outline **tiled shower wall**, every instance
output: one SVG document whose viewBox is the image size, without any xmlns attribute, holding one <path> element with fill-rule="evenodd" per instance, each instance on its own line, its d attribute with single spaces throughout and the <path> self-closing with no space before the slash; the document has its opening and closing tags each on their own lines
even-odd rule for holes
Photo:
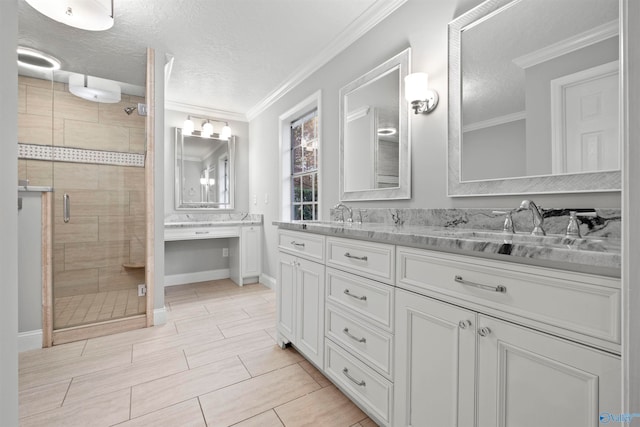
<svg viewBox="0 0 640 427">
<path fill-rule="evenodd" d="M 53 186 L 55 190 L 54 239 L 54 298 L 134 288 L 144 281 L 144 269 L 127 269 L 122 266 L 126 263 L 145 263 L 144 167 L 136 167 L 19 159 L 19 179 L 29 179 L 29 185 Z M 144 153 L 145 141 L 145 120 L 135 112 L 131 115 L 124 113 L 123 108 L 145 101 L 143 98 L 123 94 L 121 103 L 107 104 L 86 101 L 69 93 L 66 84 L 19 76 L 18 137 L 19 143 L 60 146 L 127 153 Z M 62 198 L 64 193 L 69 194 L 71 203 L 71 221 L 65 225 L 62 219 Z"/>
</svg>

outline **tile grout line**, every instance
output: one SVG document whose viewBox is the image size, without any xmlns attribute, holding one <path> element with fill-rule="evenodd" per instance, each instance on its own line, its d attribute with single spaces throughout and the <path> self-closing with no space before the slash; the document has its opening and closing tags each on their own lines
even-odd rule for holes
<svg viewBox="0 0 640 427">
<path fill-rule="evenodd" d="M 200 396 L 197 396 L 196 398 L 198 402 L 203 419 L 204 423 L 205 423 L 205 427 L 209 426 L 208 425 L 200 399 Z"/>
</svg>

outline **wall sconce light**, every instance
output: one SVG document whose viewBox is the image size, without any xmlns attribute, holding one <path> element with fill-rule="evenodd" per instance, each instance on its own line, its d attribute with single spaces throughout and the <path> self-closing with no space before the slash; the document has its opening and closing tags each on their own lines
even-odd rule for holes
<svg viewBox="0 0 640 427">
<path fill-rule="evenodd" d="M 415 114 L 421 113 L 426 114 L 431 112 L 436 108 L 439 99 L 437 91 L 428 88 L 428 73 L 413 73 L 405 77 L 405 97 L 408 102 L 410 102 Z"/>
<path fill-rule="evenodd" d="M 195 132 L 195 126 L 192 117 L 202 119 L 204 120 L 201 127 L 201 131 L 199 133 L 200 136 L 209 138 L 214 135 L 212 122 L 225 123 L 220 132 L 217 136 L 217 139 L 228 140 L 231 135 L 231 129 L 227 123 L 219 120 L 211 119 L 205 117 L 201 117 L 193 115 L 189 115 L 185 121 L 182 129 L 183 135 L 191 135 Z"/>
<path fill-rule="evenodd" d="M 81 74 L 69 74 L 68 88 L 71 93 L 79 97 L 89 101 L 104 103 L 117 103 L 121 101 L 121 87 L 117 82 L 109 80 Z"/>
<path fill-rule="evenodd" d="M 26 0 L 29 5 L 44 15 L 58 22 L 80 29 L 92 31 L 101 31 L 106 30 L 112 27 L 114 23 L 114 15 L 113 0 Z"/>
</svg>

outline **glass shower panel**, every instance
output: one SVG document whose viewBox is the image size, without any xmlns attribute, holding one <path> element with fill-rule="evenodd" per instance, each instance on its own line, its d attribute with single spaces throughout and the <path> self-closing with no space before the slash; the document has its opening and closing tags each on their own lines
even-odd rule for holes
<svg viewBox="0 0 640 427">
<path fill-rule="evenodd" d="M 54 157 L 53 166 L 54 201 L 53 326 L 56 330 L 139 315 L 146 312 L 146 298 L 138 295 L 138 286 L 145 283 L 145 174 L 144 170 L 145 118 L 128 108 L 144 102 L 144 98 L 123 93 L 120 102 L 104 103 L 83 99 L 69 92 L 67 84 L 53 90 Z"/>
</svg>

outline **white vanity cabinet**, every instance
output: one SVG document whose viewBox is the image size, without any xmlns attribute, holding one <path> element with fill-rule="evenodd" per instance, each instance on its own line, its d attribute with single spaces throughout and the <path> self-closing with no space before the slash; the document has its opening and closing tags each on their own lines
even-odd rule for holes
<svg viewBox="0 0 640 427">
<path fill-rule="evenodd" d="M 278 341 L 281 346 L 291 343 L 309 360 L 322 370 L 324 358 L 324 315 L 325 305 L 324 301 L 325 287 L 324 244 L 324 237 L 320 236 L 281 230 L 279 234 L 279 253 L 277 277 L 277 319 Z"/>
<path fill-rule="evenodd" d="M 242 247 L 241 256 L 243 269 L 243 277 L 257 277 L 261 274 L 262 250 L 262 227 L 252 225 L 250 226 L 243 226 L 241 234 Z"/>
<path fill-rule="evenodd" d="M 446 426 L 450 425 L 479 426 L 597 426 L 599 412 L 617 412 L 620 405 L 621 361 L 615 353 L 619 352 L 619 279 L 580 274 L 408 248 L 398 247 L 397 285 L 409 290 L 396 289 L 396 361 L 394 426 Z"/>
<path fill-rule="evenodd" d="M 378 424 L 386 426 L 392 425 L 393 380 L 394 374 L 394 321 L 393 317 L 394 297 L 395 246 L 381 243 L 364 242 L 359 240 L 328 237 L 326 244 L 326 279 L 325 374 L 368 413 Z"/>
</svg>

